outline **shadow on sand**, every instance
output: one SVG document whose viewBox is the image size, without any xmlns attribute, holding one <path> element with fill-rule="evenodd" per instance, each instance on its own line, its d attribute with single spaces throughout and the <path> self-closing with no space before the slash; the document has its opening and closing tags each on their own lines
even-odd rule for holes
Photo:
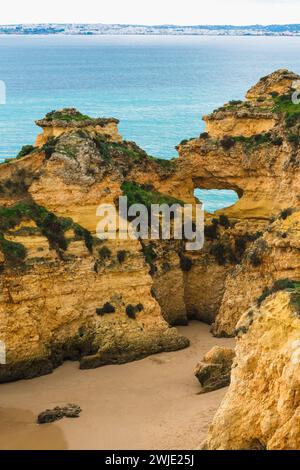
<svg viewBox="0 0 300 470">
<path fill-rule="evenodd" d="M 62 430 L 55 423 L 39 425 L 36 422 L 36 417 L 31 411 L 15 408 L 0 408 L 0 450 L 63 450 L 68 448 Z"/>
</svg>

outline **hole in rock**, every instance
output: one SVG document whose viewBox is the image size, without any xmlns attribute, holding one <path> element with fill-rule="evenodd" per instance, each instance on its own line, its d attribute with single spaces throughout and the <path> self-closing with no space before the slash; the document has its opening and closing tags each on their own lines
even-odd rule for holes
<svg viewBox="0 0 300 470">
<path fill-rule="evenodd" d="M 205 211 L 212 213 L 220 209 L 226 208 L 231 206 L 235 204 L 239 199 L 239 197 L 236 191 L 232 190 L 204 189 L 195 188 L 194 193 L 195 197 L 201 201 L 204 205 Z"/>
</svg>

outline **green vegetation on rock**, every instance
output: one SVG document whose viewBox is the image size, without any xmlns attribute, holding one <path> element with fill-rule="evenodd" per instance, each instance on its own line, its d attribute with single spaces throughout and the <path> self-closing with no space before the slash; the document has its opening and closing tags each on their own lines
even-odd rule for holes
<svg viewBox="0 0 300 470">
<path fill-rule="evenodd" d="M 282 95 L 274 96 L 273 95 L 274 105 L 273 111 L 285 114 L 285 118 L 287 127 L 292 127 L 298 122 L 300 122 L 300 104 L 295 104 L 293 103 L 291 94 Z"/>
<path fill-rule="evenodd" d="M 43 146 L 41 150 L 45 152 L 45 155 L 46 159 L 49 159 L 52 155 L 55 150 L 56 145 L 59 139 L 52 137 L 47 140 L 47 141 Z"/>
<path fill-rule="evenodd" d="M 84 115 L 78 111 L 67 112 L 59 111 L 54 110 L 46 114 L 45 119 L 49 121 L 58 120 L 66 121 L 69 122 L 76 121 L 91 120 L 92 118 L 86 115 Z"/>
<path fill-rule="evenodd" d="M 25 259 L 26 255 L 26 250 L 24 246 L 20 243 L 13 242 L 8 240 L 4 238 L 3 234 L 0 233 L 0 251 L 4 254 L 6 261 L 10 264 L 15 265 L 22 262 Z"/>
<path fill-rule="evenodd" d="M 243 143 L 248 147 L 253 147 L 264 144 L 269 143 L 273 143 L 273 139 L 271 134 L 269 133 L 261 133 L 263 134 L 259 134 L 248 137 L 243 136 L 239 136 L 233 137 L 234 142 L 239 142 Z"/>
<path fill-rule="evenodd" d="M 86 246 L 91 252 L 93 243 L 90 232 L 74 222 L 69 218 L 58 217 L 53 213 L 35 203 L 21 202 L 9 207 L 0 207 L 0 233 L 1 241 L 0 248 L 8 260 L 24 260 L 26 251 L 22 244 L 10 242 L 4 238 L 4 234 L 18 225 L 23 221 L 29 220 L 33 220 L 36 224 L 41 234 L 47 238 L 50 248 L 58 250 L 66 250 L 68 245 L 67 241 L 65 237 L 65 232 L 70 229 L 74 229 L 75 239 L 83 239 Z M 7 256 L 8 251 L 12 253 L 12 256 Z"/>
<path fill-rule="evenodd" d="M 125 182 L 120 186 L 124 194 L 128 199 L 128 206 L 135 204 L 144 204 L 149 211 L 152 204 L 166 204 L 170 206 L 174 204 L 178 204 L 183 205 L 183 202 L 175 198 L 165 194 L 158 192 L 149 189 L 144 186 L 131 182 Z"/>
<path fill-rule="evenodd" d="M 263 292 L 259 298 L 258 296 L 257 303 L 260 306 L 265 299 L 271 295 L 279 291 L 283 290 L 287 290 L 295 294 L 293 297 L 293 301 L 299 308 L 300 306 L 300 281 L 295 281 L 288 279 L 282 279 L 275 281 L 273 285 L 270 287 L 265 288 Z"/>
<path fill-rule="evenodd" d="M 19 152 L 16 158 L 18 159 L 23 157 L 33 152 L 36 148 L 34 146 L 30 145 L 24 145 Z"/>
</svg>

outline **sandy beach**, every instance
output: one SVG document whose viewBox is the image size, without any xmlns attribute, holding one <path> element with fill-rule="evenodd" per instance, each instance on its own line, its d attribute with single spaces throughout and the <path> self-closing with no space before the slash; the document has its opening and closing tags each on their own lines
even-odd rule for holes
<svg viewBox="0 0 300 470">
<path fill-rule="evenodd" d="M 194 367 L 204 354 L 215 345 L 234 347 L 234 339 L 218 339 L 211 336 L 208 325 L 193 321 L 186 327 L 179 327 L 180 332 L 191 340 L 191 346 L 187 349 L 180 351 L 155 355 L 139 361 L 123 365 L 107 366 L 93 370 L 78 370 L 78 363 L 67 362 L 49 375 L 30 380 L 0 385 L 0 449 L 169 449 L 195 449 L 204 438 L 210 423 L 227 389 L 199 395 L 200 386 L 193 374 Z M 36 424 L 37 413 L 50 408 L 72 402 L 81 406 L 82 412 L 78 419 L 63 419 L 54 423 L 41 425 Z"/>
</svg>

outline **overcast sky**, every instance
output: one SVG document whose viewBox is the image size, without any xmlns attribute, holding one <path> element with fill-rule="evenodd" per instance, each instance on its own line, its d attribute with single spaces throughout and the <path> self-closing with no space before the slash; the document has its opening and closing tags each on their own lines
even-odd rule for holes
<svg viewBox="0 0 300 470">
<path fill-rule="evenodd" d="M 300 23 L 300 0 L 104 0 L 51 0 L 47 3 L 40 0 L 10 0 L 1 4 L 0 24 L 31 23 L 47 23 L 51 22 L 64 23 L 110 23 L 155 24 L 244 24 Z"/>
</svg>

